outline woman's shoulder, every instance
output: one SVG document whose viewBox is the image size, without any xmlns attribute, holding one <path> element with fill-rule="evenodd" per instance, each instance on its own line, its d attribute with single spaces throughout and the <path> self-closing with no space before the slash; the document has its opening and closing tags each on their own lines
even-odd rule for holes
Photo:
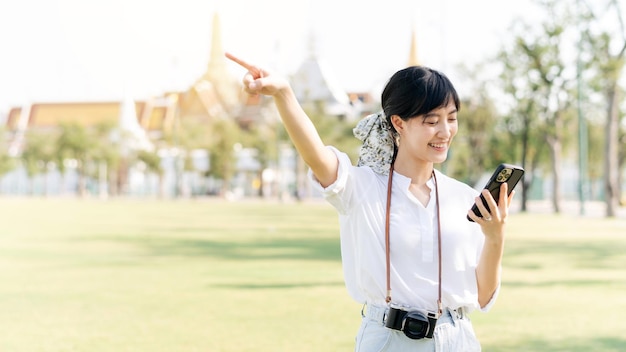
<svg viewBox="0 0 626 352">
<path fill-rule="evenodd" d="M 344 185 L 341 187 L 350 187 L 358 189 L 361 191 L 366 190 L 370 190 L 374 187 L 378 187 L 386 184 L 387 180 L 387 176 L 376 172 L 375 170 L 368 166 L 364 165 L 355 165 L 347 154 L 333 146 L 326 146 L 329 148 L 335 153 L 338 159 L 339 165 L 337 178 L 339 182 L 337 183 Z"/>
<path fill-rule="evenodd" d="M 373 187 L 381 187 L 386 189 L 388 180 L 388 176 L 377 172 L 368 166 L 359 165 L 355 165 L 351 167 L 352 171 L 355 181 L 360 183 L 362 187 L 365 187 L 369 189 Z"/>
</svg>

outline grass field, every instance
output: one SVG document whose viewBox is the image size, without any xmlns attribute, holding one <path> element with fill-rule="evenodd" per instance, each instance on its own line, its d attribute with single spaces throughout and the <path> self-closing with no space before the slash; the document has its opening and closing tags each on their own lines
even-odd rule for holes
<svg viewBox="0 0 626 352">
<path fill-rule="evenodd" d="M 114 200 L 109 201 L 58 199 L 0 199 L 0 352 L 78 351 L 144 351 L 157 352 L 192 351 L 221 352 L 260 351 L 351 351 L 360 320 L 360 306 L 350 299 L 344 287 L 340 259 L 337 216 L 332 208 L 324 203 L 221 202 L 213 200 L 157 201 Z M 472 320 L 485 351 L 626 351 L 626 220 L 540 214 L 513 214 L 510 218 L 501 295 L 490 313 L 472 313 Z"/>
</svg>

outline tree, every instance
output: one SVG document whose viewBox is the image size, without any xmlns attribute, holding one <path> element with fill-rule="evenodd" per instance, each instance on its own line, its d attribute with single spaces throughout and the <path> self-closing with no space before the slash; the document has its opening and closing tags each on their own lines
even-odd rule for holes
<svg viewBox="0 0 626 352">
<path fill-rule="evenodd" d="M 552 176 L 552 205 L 555 212 L 560 212 L 561 186 L 560 187 L 561 160 L 568 135 L 565 128 L 572 115 L 569 111 L 572 104 L 571 93 L 575 80 L 575 72 L 567 69 L 568 65 L 564 58 L 566 40 L 568 33 L 568 25 L 571 21 L 568 9 L 557 1 L 547 1 L 541 3 L 548 16 L 541 24 L 539 32 L 533 33 L 531 25 L 519 22 L 513 29 L 515 35 L 513 48 L 503 49 L 500 56 L 503 60 L 505 67 L 502 76 L 506 91 L 513 104 L 510 121 L 520 134 L 523 145 L 522 151 L 523 165 L 532 157 L 532 163 L 538 162 L 542 142 L 548 147 L 550 164 L 549 168 Z M 533 140 L 539 142 L 537 147 L 531 147 Z M 524 181 L 524 189 L 529 188 L 528 180 Z"/>
<path fill-rule="evenodd" d="M 626 130 L 622 128 L 620 132 L 619 143 L 619 161 L 618 163 L 620 171 L 624 170 L 624 166 L 626 165 Z M 622 193 L 620 196 L 620 205 L 626 206 L 626 197 L 625 198 Z M 620 172 L 619 177 L 618 184 L 624 184 L 624 173 Z"/>
<path fill-rule="evenodd" d="M 15 168 L 15 159 L 8 155 L 5 150 L 1 150 L 0 153 L 0 176 L 2 176 L 11 171 Z"/>
<path fill-rule="evenodd" d="M 281 130 L 284 129 L 282 125 L 278 123 L 271 124 L 264 123 L 260 124 L 255 124 L 248 129 L 241 130 L 241 140 L 244 147 L 254 148 L 258 151 L 257 160 L 259 163 L 259 171 L 257 176 L 259 183 L 258 196 L 264 197 L 263 188 L 264 181 L 263 176 L 263 171 L 267 169 L 272 161 L 275 161 L 278 165 L 278 152 L 279 136 L 287 134 Z"/>
<path fill-rule="evenodd" d="M 598 122 L 591 120 L 588 125 L 588 154 L 598 156 L 604 155 L 604 138 L 605 132 L 604 125 L 604 121 Z M 588 158 L 588 175 L 590 180 L 603 180 L 604 176 L 603 166 L 605 157 L 596 157 L 594 158 Z M 596 187 L 589 187 L 589 199 L 599 199 L 604 192 Z"/>
<path fill-rule="evenodd" d="M 163 142 L 168 145 L 174 150 L 175 183 L 175 198 L 183 195 L 187 185 L 184 184 L 183 175 L 183 171 L 193 171 L 193 163 L 191 157 L 193 149 L 203 149 L 208 150 L 211 146 L 213 134 L 212 124 L 190 118 L 181 120 L 177 119 L 173 129 L 164 135 Z"/>
<path fill-rule="evenodd" d="M 30 131 L 26 133 L 25 142 L 21 156 L 22 163 L 30 179 L 30 189 L 31 193 L 35 193 L 34 181 L 35 183 L 35 176 L 39 174 L 47 174 L 49 165 L 55 161 L 56 157 L 56 136 L 50 132 L 40 132 Z M 43 191 L 44 195 L 47 195 L 47 182 L 44 181 L 44 187 Z"/>
<path fill-rule="evenodd" d="M 521 165 L 526 171 L 522 182 L 521 197 L 521 210 L 526 212 L 530 188 L 533 182 L 534 171 L 537 167 L 541 159 L 544 144 L 541 140 L 539 125 L 539 114 L 538 107 L 533 96 L 537 95 L 537 86 L 529 84 L 526 80 L 518 78 L 524 76 L 527 70 L 528 58 L 523 54 L 518 46 L 514 45 L 511 49 L 503 49 L 499 54 L 500 61 L 504 66 L 500 79 L 506 99 L 509 103 L 509 108 L 503 119 L 502 126 L 507 138 L 496 136 L 494 138 L 500 146 L 499 150 L 519 150 L 520 155 L 519 159 Z"/>
<path fill-rule="evenodd" d="M 163 178 L 164 174 L 164 170 L 161 164 L 161 159 L 157 152 L 153 151 L 139 150 L 137 154 L 137 159 L 145 165 L 147 172 L 155 173 L 158 177 L 159 190 L 158 193 L 159 198 L 164 198 L 164 180 Z"/>
<path fill-rule="evenodd" d="M 89 153 L 95 147 L 95 142 L 87 132 L 86 128 L 76 123 L 63 123 L 59 126 L 61 131 L 58 140 L 58 155 L 61 164 L 67 159 L 72 159 L 76 161 L 76 169 L 78 177 L 78 192 L 79 196 L 85 196 L 87 192 L 86 187 L 86 165 L 89 158 Z"/>
<path fill-rule="evenodd" d="M 15 168 L 15 159 L 8 154 L 7 144 L 5 140 L 6 136 L 6 131 L 2 128 L 0 128 L 1 144 L 2 148 L 0 148 L 0 176 L 2 176 L 9 172 Z"/>
<path fill-rule="evenodd" d="M 452 176 L 462 180 L 471 185 L 475 185 L 480 179 L 484 173 L 496 168 L 494 167 L 501 162 L 512 162 L 509 153 L 511 149 L 497 143 L 497 135 L 505 132 L 500 125 L 496 108 L 489 94 L 487 81 L 481 81 L 478 77 L 483 67 L 460 67 L 461 74 L 475 84 L 468 90 L 472 93 L 466 98 L 461 98 L 461 108 L 459 112 L 459 131 L 452 146 L 448 160 L 441 166 Z"/>
<path fill-rule="evenodd" d="M 226 119 L 217 120 L 213 125 L 213 130 L 210 135 L 212 140 L 209 148 L 210 164 L 208 173 L 209 175 L 222 180 L 221 194 L 223 195 L 229 190 L 231 181 L 236 170 L 235 145 L 239 139 L 239 128 L 234 121 Z"/>
<path fill-rule="evenodd" d="M 598 74 L 594 84 L 604 97 L 606 105 L 605 140 L 604 149 L 604 173 L 606 217 L 615 217 L 616 209 L 619 205 L 620 193 L 620 179 L 619 172 L 620 168 L 619 149 L 620 121 L 619 106 L 622 92 L 619 81 L 623 74 L 626 63 L 626 29 L 624 25 L 624 14 L 620 8 L 618 0 L 609 0 L 603 8 L 599 11 L 589 5 L 585 7 L 590 18 L 595 22 L 595 26 L 591 26 L 585 33 L 583 44 L 586 50 L 595 54 L 590 58 L 590 68 Z M 612 31 L 602 26 L 611 15 L 617 21 L 620 30 Z"/>
<path fill-rule="evenodd" d="M 112 121 L 97 124 L 86 131 L 93 142 L 88 154 L 88 166 L 86 174 L 92 178 L 99 180 L 99 192 L 101 197 L 106 197 L 110 193 L 114 195 L 118 194 L 122 188 L 119 183 L 119 179 L 124 179 L 124 177 L 120 177 L 120 173 L 127 171 L 121 169 L 122 157 L 122 148 L 121 144 L 125 137 L 122 135 L 117 138 L 113 138 L 116 133 L 120 133 L 116 122 Z"/>
</svg>

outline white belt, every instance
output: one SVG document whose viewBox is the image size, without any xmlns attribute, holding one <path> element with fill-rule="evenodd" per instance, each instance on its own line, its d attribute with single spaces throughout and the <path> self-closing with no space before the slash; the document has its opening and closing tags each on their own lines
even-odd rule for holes
<svg viewBox="0 0 626 352">
<path fill-rule="evenodd" d="M 388 306 L 384 306 L 368 304 L 364 304 L 361 312 L 362 316 L 370 319 L 384 325 L 387 312 L 388 312 L 389 308 Z M 461 319 L 465 319 L 467 316 L 463 307 L 460 307 L 456 309 L 444 308 L 442 318 L 449 317 L 454 320 Z"/>
</svg>

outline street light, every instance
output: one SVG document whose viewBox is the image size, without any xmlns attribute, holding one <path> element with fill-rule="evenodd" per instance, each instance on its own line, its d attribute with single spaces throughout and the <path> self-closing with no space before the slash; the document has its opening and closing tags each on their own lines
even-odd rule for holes
<svg viewBox="0 0 626 352">
<path fill-rule="evenodd" d="M 579 164 L 579 186 L 580 215 L 585 215 L 585 203 L 587 192 L 586 186 L 587 180 L 587 164 L 588 150 L 587 127 L 582 111 L 582 61 L 581 57 L 582 49 L 582 38 L 583 34 L 581 26 L 581 11 L 580 0 L 578 0 L 577 3 L 579 10 L 578 26 L 580 38 L 579 38 L 577 56 L 577 103 L 578 129 Z"/>
</svg>

